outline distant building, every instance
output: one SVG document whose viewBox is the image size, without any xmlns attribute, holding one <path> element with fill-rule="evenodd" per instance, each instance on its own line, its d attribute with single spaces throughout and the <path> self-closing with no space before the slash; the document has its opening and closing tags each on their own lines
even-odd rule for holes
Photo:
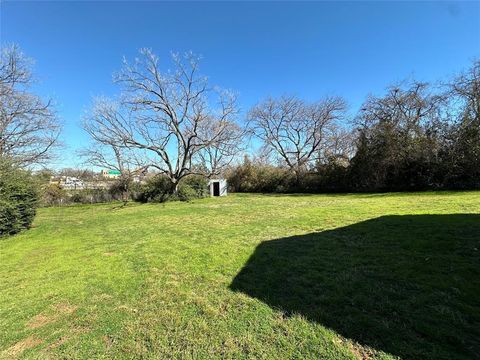
<svg viewBox="0 0 480 360">
<path fill-rule="evenodd" d="M 94 179 L 90 181 L 86 181 L 72 176 L 51 176 L 49 183 L 57 185 L 61 188 L 67 190 L 73 190 L 96 189 L 107 189 L 111 186 L 111 182 L 105 180 L 100 182 L 99 179 Z"/>
<path fill-rule="evenodd" d="M 85 189 L 86 187 L 85 183 L 80 179 L 76 177 L 68 176 L 62 176 L 58 177 L 52 176 L 50 182 L 52 184 L 56 184 L 59 186 L 64 189 L 71 190 L 76 190 Z"/>
<path fill-rule="evenodd" d="M 121 174 L 121 172 L 117 170 L 111 170 L 105 169 L 101 171 L 101 174 L 104 178 L 109 179 L 114 179 L 118 178 Z"/>
<path fill-rule="evenodd" d="M 226 196 L 227 194 L 227 183 L 226 179 L 211 179 L 209 182 L 210 195 L 213 196 Z"/>
</svg>

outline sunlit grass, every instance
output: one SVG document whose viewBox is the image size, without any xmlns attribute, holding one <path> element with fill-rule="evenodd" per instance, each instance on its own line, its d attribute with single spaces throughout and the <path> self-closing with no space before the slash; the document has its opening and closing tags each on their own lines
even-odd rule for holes
<svg viewBox="0 0 480 360">
<path fill-rule="evenodd" d="M 362 341 L 355 331 L 371 331 L 367 328 L 345 330 L 320 317 L 310 317 L 308 312 L 288 308 L 283 300 L 275 302 L 245 291 L 238 291 L 230 286 L 262 242 L 294 236 L 320 234 L 387 215 L 450 214 L 480 214 L 480 192 L 340 195 L 234 195 L 185 203 L 149 204 L 130 204 L 123 209 L 113 204 L 40 209 L 33 228 L 15 237 L 0 240 L 0 357 L 51 358 L 253 358 L 344 359 L 369 356 L 391 358 L 407 354 L 394 347 Z M 480 235 L 470 223 L 465 223 L 467 233 L 452 233 L 452 242 L 466 241 L 471 252 L 457 259 L 460 264 L 466 263 L 464 272 L 456 273 L 461 288 L 468 281 L 470 288 L 478 285 L 480 264 L 478 250 Z M 480 309 L 463 302 L 461 297 L 451 299 L 454 307 L 466 311 L 466 328 L 480 321 Z M 458 353 L 450 353 L 452 359 L 480 349 L 476 333 L 464 333 L 465 343 L 457 345 Z M 352 247 L 357 236 L 367 240 L 371 234 L 361 226 L 353 228 Z M 434 223 L 422 229 L 428 239 L 430 233 L 445 238 L 448 234 L 439 235 Z M 348 324 L 366 324 L 361 314 L 352 313 Z M 371 235 L 375 241 L 389 241 L 377 228 Z M 316 281 L 316 273 L 311 272 L 302 280 Z M 446 356 L 439 343 L 438 351 L 432 358 Z M 475 271 L 468 266 L 478 264 Z M 322 235 L 319 239 L 333 241 Z M 349 253 L 343 248 L 342 257 Z M 453 309 L 443 308 L 446 314 Z M 300 286 L 309 287 L 308 281 Z"/>
</svg>

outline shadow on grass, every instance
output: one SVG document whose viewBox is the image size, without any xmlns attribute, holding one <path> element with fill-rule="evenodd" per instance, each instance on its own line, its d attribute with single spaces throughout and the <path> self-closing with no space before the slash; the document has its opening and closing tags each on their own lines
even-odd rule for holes
<svg viewBox="0 0 480 360">
<path fill-rule="evenodd" d="M 382 351 L 405 358 L 455 359 L 480 358 L 480 214 L 459 214 L 455 215 L 423 215 L 387 216 L 328 231 L 262 242 L 230 285 L 231 290 L 242 292 L 290 315 L 299 314 L 310 320 L 331 328 L 343 336 Z"/>
</svg>

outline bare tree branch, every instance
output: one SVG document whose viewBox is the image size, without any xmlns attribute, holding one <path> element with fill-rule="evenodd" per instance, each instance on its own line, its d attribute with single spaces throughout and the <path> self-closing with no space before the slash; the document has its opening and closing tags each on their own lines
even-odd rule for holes
<svg viewBox="0 0 480 360">
<path fill-rule="evenodd" d="M 336 128 L 337 121 L 343 116 L 346 105 L 342 98 L 334 97 L 328 97 L 311 104 L 292 96 L 286 96 L 276 99 L 270 98 L 252 108 L 249 113 L 248 117 L 250 128 L 254 135 L 263 141 L 265 147 L 276 153 L 280 158 L 297 176 L 310 164 L 314 161 L 326 146 Z"/>
<path fill-rule="evenodd" d="M 33 83 L 31 72 L 31 61 L 22 54 L 17 46 L 2 48 L 0 60 L 0 157 L 8 157 L 21 166 L 26 166 L 44 163 L 52 159 L 53 154 L 52 150 L 58 143 L 58 138 L 60 131 L 60 126 L 52 104 L 52 100 L 44 101 L 39 97 L 29 92 L 29 86 Z"/>
</svg>

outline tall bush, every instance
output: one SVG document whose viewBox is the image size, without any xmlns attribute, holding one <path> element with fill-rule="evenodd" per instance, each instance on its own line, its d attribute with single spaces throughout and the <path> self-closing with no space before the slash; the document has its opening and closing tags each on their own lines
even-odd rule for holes
<svg viewBox="0 0 480 360">
<path fill-rule="evenodd" d="M 38 193 L 36 183 L 29 172 L 19 169 L 14 166 L 9 162 L 5 160 L 0 160 L 0 236 L 12 235 L 17 233 L 24 229 L 29 228 L 34 218 L 38 201 Z"/>
<path fill-rule="evenodd" d="M 208 193 L 207 184 L 207 180 L 205 177 L 198 175 L 190 175 L 182 179 L 179 184 L 177 193 L 172 192 L 172 184 L 168 177 L 163 175 L 157 175 L 146 181 L 146 183 L 141 185 L 135 193 L 135 200 L 142 202 L 163 202 L 175 200 L 187 201 L 196 198 L 206 197 Z"/>
<path fill-rule="evenodd" d="M 68 201 L 68 195 L 67 191 L 57 184 L 48 184 L 42 187 L 41 206 L 58 206 L 66 204 Z"/>
<path fill-rule="evenodd" d="M 191 175 L 186 177 L 180 182 L 179 189 L 179 194 L 180 200 L 188 200 L 196 198 L 200 198 L 208 196 L 209 192 L 208 191 L 208 183 L 207 179 L 203 176 L 199 175 Z"/>
<path fill-rule="evenodd" d="M 245 158 L 243 163 L 235 167 L 231 168 L 227 175 L 227 179 L 231 190 L 237 192 L 261 192 L 265 193 L 276 192 L 289 192 L 294 188 L 295 178 L 294 174 L 285 168 L 281 168 L 270 165 L 257 164 L 246 158 Z"/>
</svg>

